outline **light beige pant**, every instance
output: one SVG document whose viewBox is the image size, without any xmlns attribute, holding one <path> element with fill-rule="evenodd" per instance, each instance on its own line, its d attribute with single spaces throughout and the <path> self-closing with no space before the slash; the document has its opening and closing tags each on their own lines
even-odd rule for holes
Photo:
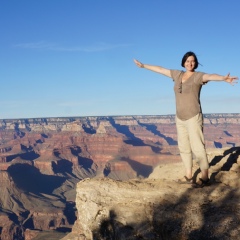
<svg viewBox="0 0 240 240">
<path fill-rule="evenodd" d="M 188 120 L 183 121 L 176 117 L 176 123 L 178 138 L 178 149 L 179 147 L 181 157 L 186 169 L 188 169 L 192 168 L 193 164 L 192 153 L 194 154 L 199 166 L 201 170 L 205 170 L 209 168 L 209 166 L 206 153 L 204 141 L 203 130 L 203 117 L 201 113 L 200 113 Z"/>
</svg>

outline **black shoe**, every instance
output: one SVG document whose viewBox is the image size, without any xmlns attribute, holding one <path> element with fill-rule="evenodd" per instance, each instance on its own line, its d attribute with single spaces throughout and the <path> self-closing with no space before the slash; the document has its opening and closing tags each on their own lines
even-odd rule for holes
<svg viewBox="0 0 240 240">
<path fill-rule="evenodd" d="M 189 178 L 185 176 L 181 179 L 176 180 L 177 183 L 182 184 L 193 184 L 193 178 Z"/>
<path fill-rule="evenodd" d="M 204 181 L 201 177 L 198 182 L 193 184 L 192 185 L 193 188 L 202 188 L 206 186 L 210 186 L 211 182 L 210 184 L 210 179 L 205 180 Z"/>
</svg>

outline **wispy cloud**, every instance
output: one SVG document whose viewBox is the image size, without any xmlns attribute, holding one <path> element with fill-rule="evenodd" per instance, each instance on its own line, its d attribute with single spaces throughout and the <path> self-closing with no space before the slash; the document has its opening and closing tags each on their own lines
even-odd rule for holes
<svg viewBox="0 0 240 240">
<path fill-rule="evenodd" d="M 83 106 L 89 104 L 87 101 L 85 102 L 61 102 L 57 104 L 58 106 L 63 107 L 72 107 Z"/>
<path fill-rule="evenodd" d="M 88 106 L 98 105 L 100 104 L 108 101 L 109 100 L 99 99 L 91 99 L 86 100 L 76 101 L 72 101 L 60 102 L 56 103 L 56 106 L 65 107 L 71 107 Z"/>
<path fill-rule="evenodd" d="M 74 47 L 59 46 L 58 44 L 50 43 L 43 41 L 39 41 L 41 42 L 29 43 L 25 43 L 15 44 L 14 47 L 19 48 L 27 49 L 40 50 L 56 51 L 71 52 L 98 52 L 103 51 L 120 48 L 127 47 L 131 45 L 129 44 L 118 44 L 100 43 L 96 43 L 92 45 L 86 46 L 72 46 Z"/>
<path fill-rule="evenodd" d="M 21 101 L 11 101 L 13 100 L 7 101 L 7 100 L 5 101 L 0 101 L 0 105 L 2 109 L 3 107 L 8 108 L 15 108 L 19 107 L 24 106 L 28 103 L 27 102 Z"/>
<path fill-rule="evenodd" d="M 50 49 L 54 48 L 54 44 L 52 44 L 42 41 L 38 42 L 32 43 L 24 43 L 16 44 L 13 46 L 17 48 L 32 49 Z"/>
</svg>

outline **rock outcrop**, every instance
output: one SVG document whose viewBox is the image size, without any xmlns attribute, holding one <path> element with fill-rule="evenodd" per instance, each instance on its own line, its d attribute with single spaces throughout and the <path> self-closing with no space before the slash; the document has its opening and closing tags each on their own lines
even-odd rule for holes
<svg viewBox="0 0 240 240">
<path fill-rule="evenodd" d="M 87 240 L 100 239 L 133 240 L 141 239 L 152 240 L 161 239 L 176 240 L 217 239 L 226 240 L 233 239 L 240 240 L 240 206 L 239 202 L 240 198 L 240 148 L 221 151 L 210 151 L 209 156 L 214 153 L 214 158 L 210 161 L 211 167 L 210 169 L 212 185 L 201 189 L 195 189 L 188 185 L 180 185 L 172 180 L 181 176 L 179 164 L 170 164 L 157 166 L 155 170 L 155 175 L 148 179 L 141 180 L 117 181 L 108 178 L 94 179 L 87 179 L 80 181 L 77 185 L 77 190 L 76 205 L 78 212 L 78 218 L 74 225 L 72 232 L 61 240 Z M 199 173 L 195 165 L 195 174 Z"/>
</svg>

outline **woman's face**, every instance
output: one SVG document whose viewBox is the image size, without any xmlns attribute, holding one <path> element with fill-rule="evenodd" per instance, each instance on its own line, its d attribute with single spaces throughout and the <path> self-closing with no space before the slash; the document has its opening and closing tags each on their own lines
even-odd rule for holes
<svg viewBox="0 0 240 240">
<path fill-rule="evenodd" d="M 187 71 L 194 71 L 196 63 L 195 60 L 194 56 L 189 56 L 184 64 L 184 68 L 185 67 Z"/>
</svg>

